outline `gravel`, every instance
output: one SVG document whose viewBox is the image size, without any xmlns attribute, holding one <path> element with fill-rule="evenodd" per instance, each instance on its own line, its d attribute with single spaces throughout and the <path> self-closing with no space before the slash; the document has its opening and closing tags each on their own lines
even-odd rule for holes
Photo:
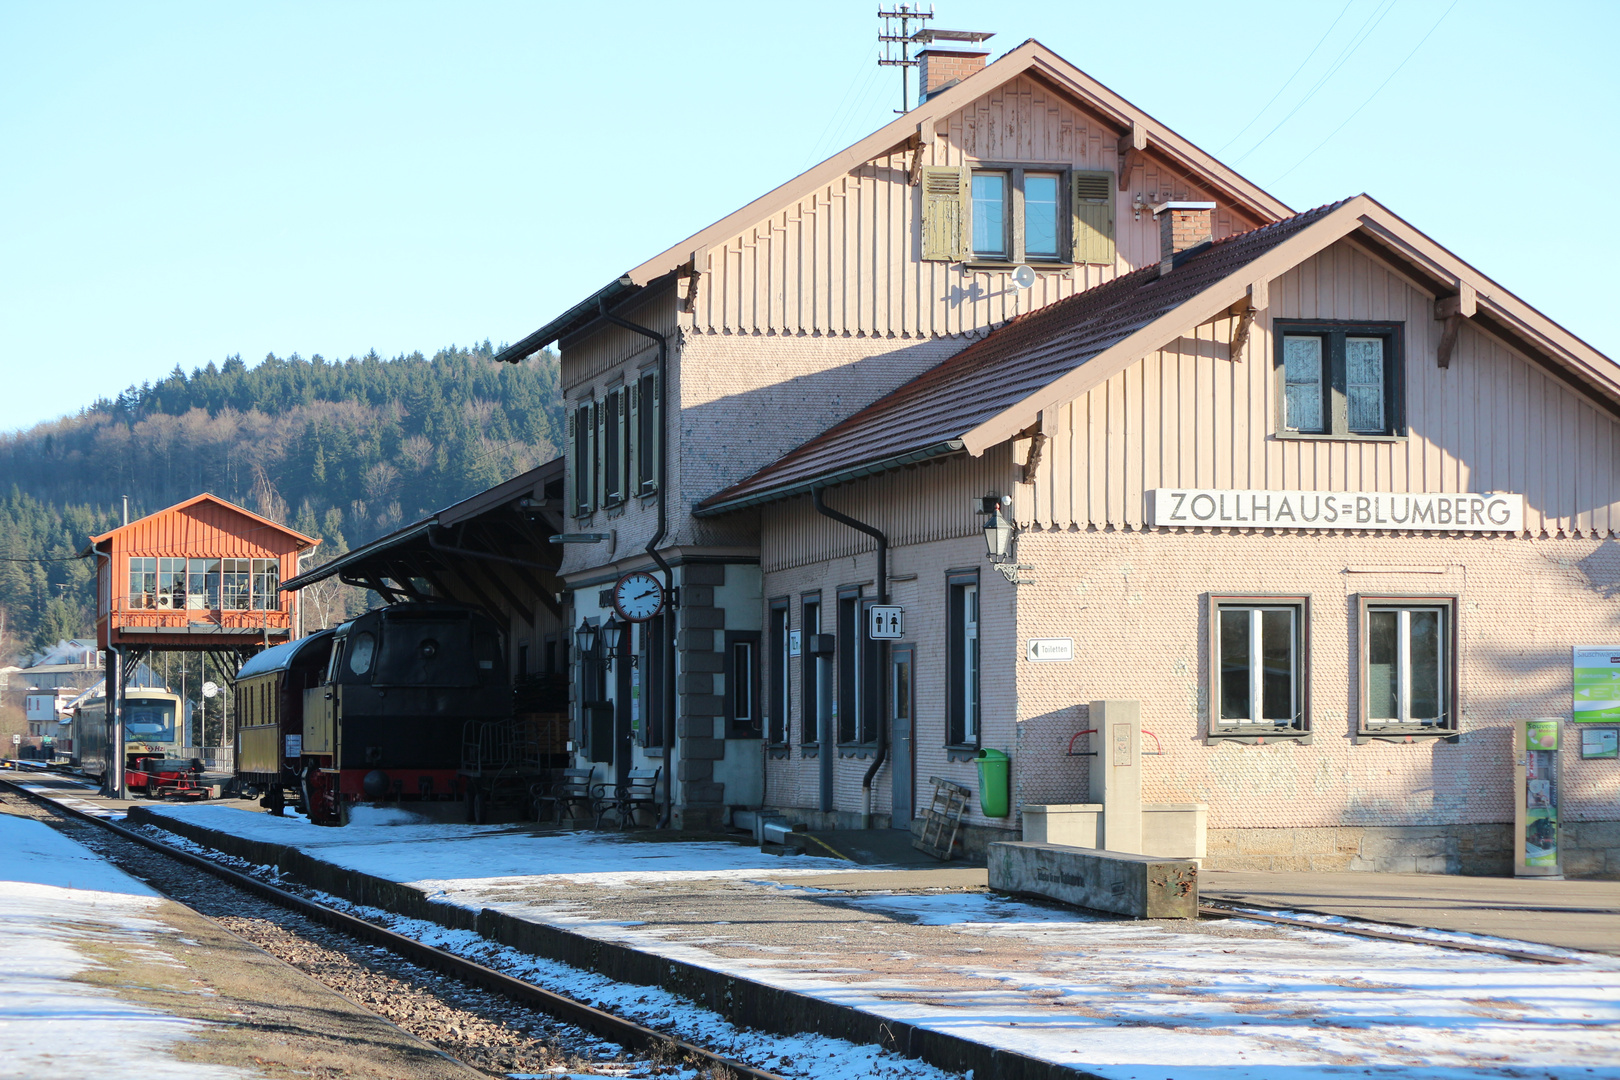
<svg viewBox="0 0 1620 1080">
<path fill-rule="evenodd" d="M 425 1042 L 493 1077 L 563 1071 L 628 1076 L 694 1075 L 667 1060 L 629 1058 L 620 1047 L 539 1012 L 402 959 L 382 947 L 361 942 L 95 826 L 59 816 L 25 798 L 0 795 L 9 811 L 43 820 L 167 896 L 208 917 L 253 944 Z"/>
</svg>

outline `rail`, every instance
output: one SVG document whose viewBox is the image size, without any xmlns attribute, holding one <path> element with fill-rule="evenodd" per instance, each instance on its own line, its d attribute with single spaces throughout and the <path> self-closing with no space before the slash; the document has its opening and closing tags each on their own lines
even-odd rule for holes
<svg viewBox="0 0 1620 1080">
<path fill-rule="evenodd" d="M 215 876 L 239 888 L 357 938 L 381 946 L 423 966 L 502 995 L 630 1049 L 647 1052 L 672 1049 L 707 1066 L 722 1068 L 744 1080 L 786 1080 L 780 1075 L 757 1069 L 511 976 L 283 890 L 189 852 L 165 844 L 109 820 L 63 804 L 1 777 L 0 784 L 65 816 L 100 826 L 123 838 Z"/>
</svg>

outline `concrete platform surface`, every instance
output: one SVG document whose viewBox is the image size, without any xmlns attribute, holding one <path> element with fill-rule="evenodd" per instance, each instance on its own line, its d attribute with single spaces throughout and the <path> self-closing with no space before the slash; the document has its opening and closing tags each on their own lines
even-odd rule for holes
<svg viewBox="0 0 1620 1080">
<path fill-rule="evenodd" d="M 1620 881 L 1480 877 L 1428 874 L 1357 873 L 1277 873 L 1204 870 L 1199 877 L 1202 900 L 1306 911 L 1401 925 L 1490 935 L 1560 947 L 1620 955 Z"/>
<path fill-rule="evenodd" d="M 1094 1075 L 1269 1080 L 1330 1064 L 1438 1080 L 1461 1073 L 1502 1078 L 1523 1067 L 1620 1078 L 1620 961 L 1604 955 L 1559 966 L 1233 920 L 1124 920 L 988 894 L 973 867 L 866 867 L 831 858 L 777 858 L 748 843 L 649 842 L 617 834 L 418 824 L 381 815 L 342 829 L 321 829 L 220 806 L 137 810 L 135 818 L 281 870 L 320 888 L 443 926 L 449 942 L 472 931 L 489 941 L 624 982 L 658 986 L 708 1006 L 736 1024 L 780 1032 L 811 1030 L 916 1054 L 952 1071 L 999 1077 L 1056 1078 L 1077 1065 Z M 1582 1038 L 1570 1039 L 1561 1026 L 1578 1022 Z"/>
</svg>

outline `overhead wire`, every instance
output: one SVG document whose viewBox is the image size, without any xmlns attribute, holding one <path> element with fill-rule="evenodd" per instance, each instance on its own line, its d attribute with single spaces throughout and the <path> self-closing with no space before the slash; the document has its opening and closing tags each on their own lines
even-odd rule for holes
<svg viewBox="0 0 1620 1080">
<path fill-rule="evenodd" d="M 1217 157 L 1224 152 L 1239 139 L 1263 116 L 1300 74 L 1326 41 L 1356 0 L 1346 0 L 1345 5 L 1311 50 L 1268 102 L 1230 139 L 1214 153 Z"/>
<path fill-rule="evenodd" d="M 1453 0 L 1452 4 L 1446 9 L 1414 47 L 1367 98 L 1342 122 L 1319 143 L 1270 183 L 1275 184 L 1284 179 L 1313 156 L 1329 142 L 1362 111 L 1370 104 L 1416 54 L 1435 32 L 1461 0 Z"/>
<path fill-rule="evenodd" d="M 1348 61 L 1374 32 L 1395 5 L 1396 0 L 1386 0 L 1381 7 L 1377 7 L 1351 41 L 1313 86 L 1276 125 L 1233 162 L 1234 167 L 1252 154 L 1304 107 L 1315 95 Z"/>
</svg>

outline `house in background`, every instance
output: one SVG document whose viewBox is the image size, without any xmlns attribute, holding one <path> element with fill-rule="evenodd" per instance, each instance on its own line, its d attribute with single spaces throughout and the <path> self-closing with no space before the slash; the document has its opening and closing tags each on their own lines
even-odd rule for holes
<svg viewBox="0 0 1620 1080">
<path fill-rule="evenodd" d="M 931 61 L 922 104 L 873 135 L 601 288 L 501 355 L 513 362 L 557 341 L 569 414 L 565 579 L 579 648 L 574 681 L 579 756 L 614 773 L 663 766 L 675 824 L 709 825 L 736 807 L 765 807 L 818 826 L 912 825 L 931 776 L 977 786 L 974 758 L 988 747 L 1012 757 L 1009 813 L 969 813 L 971 845 L 1017 833 L 1023 804 L 1088 803 L 1088 701 L 1136 699 L 1159 751 L 1142 761 L 1144 799 L 1207 806 L 1210 866 L 1504 870 L 1512 847 L 1512 719 L 1572 714 L 1571 648 L 1606 642 L 1620 522 L 1620 375 L 1613 363 L 1365 195 L 1298 214 L 1033 41 L 986 66 L 980 54 Z M 1570 870 L 1620 869 L 1613 763 L 1563 755 L 1560 777 Z M 905 637 L 884 643 L 865 632 L 868 608 L 883 601 L 905 608 Z M 1037 643 L 1066 642 L 1068 661 L 1046 662 Z"/>
</svg>

